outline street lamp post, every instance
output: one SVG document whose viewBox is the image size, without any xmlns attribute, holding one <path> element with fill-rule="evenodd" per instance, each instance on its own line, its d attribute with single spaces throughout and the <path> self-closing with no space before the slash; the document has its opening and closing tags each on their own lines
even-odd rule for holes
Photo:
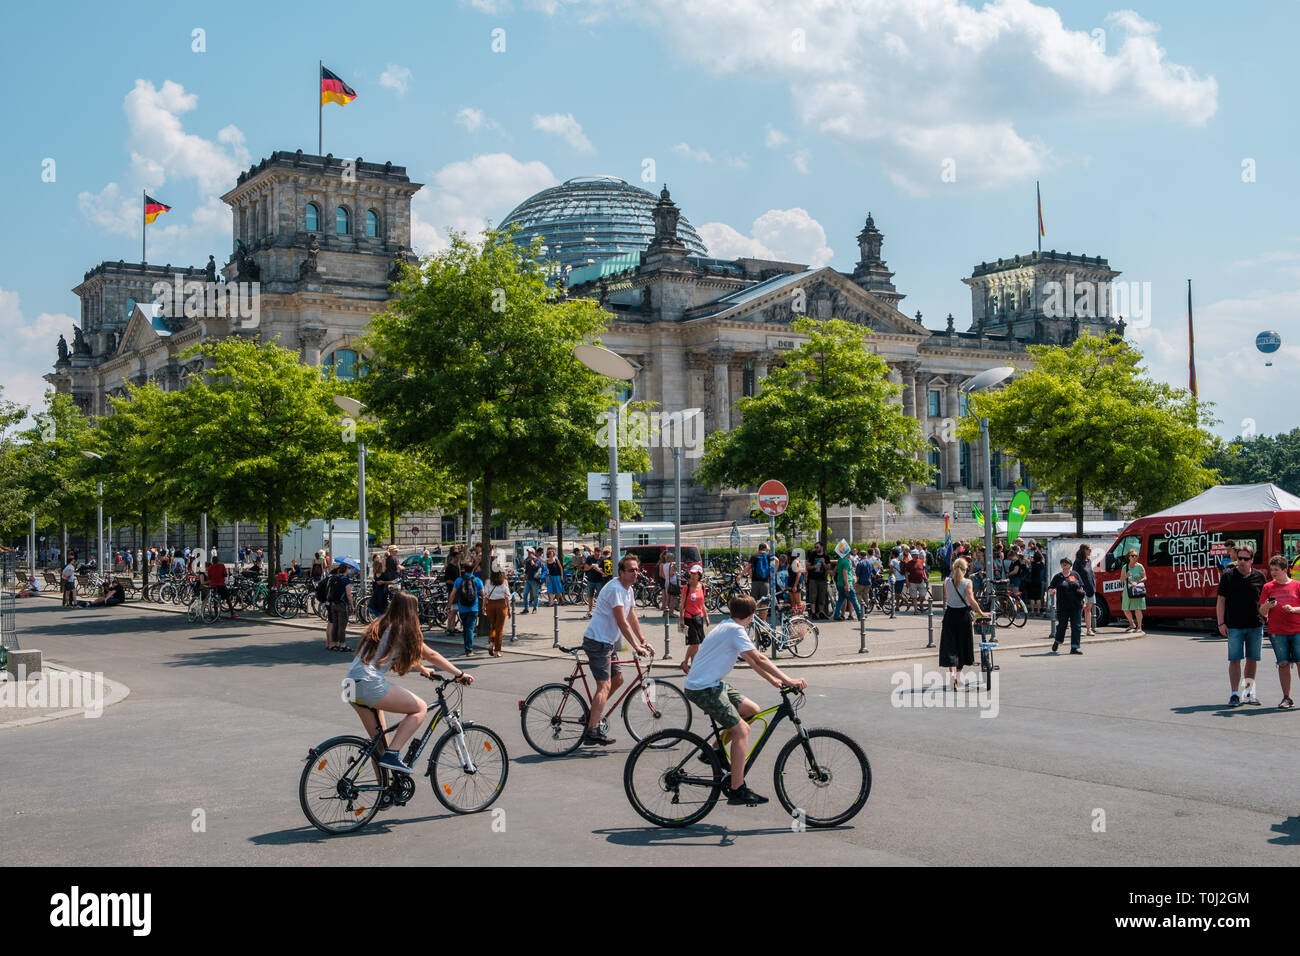
<svg viewBox="0 0 1300 956">
<path fill-rule="evenodd" d="M 615 566 L 620 559 L 619 502 L 618 487 L 618 419 L 618 404 L 616 395 L 609 411 L 609 498 L 611 545 Z M 631 382 L 635 376 L 635 369 L 626 359 L 616 353 L 602 347 L 589 345 L 579 345 L 574 348 L 574 356 L 590 370 L 604 376 L 622 381 Z"/>
<path fill-rule="evenodd" d="M 104 563 L 104 532 L 102 498 L 103 491 L 102 486 L 102 480 L 97 480 L 97 555 L 96 564 L 97 570 L 103 573 Z M 102 462 L 102 455 L 91 451 L 83 451 L 82 455 Z"/>
<path fill-rule="evenodd" d="M 368 561 L 368 538 L 366 514 L 365 479 L 365 447 L 363 442 L 358 442 L 358 497 L 359 519 L 359 546 L 358 563 L 360 567 L 360 584 L 359 593 L 364 593 Z M 346 396 L 334 396 L 334 403 L 348 415 L 354 418 L 361 418 L 366 409 L 365 404 Z M 373 422 L 372 416 L 366 419 Z"/>
<path fill-rule="evenodd" d="M 993 511 L 991 477 L 991 462 L 988 418 L 980 416 L 983 468 L 983 481 L 985 556 L 984 567 L 986 579 L 989 583 L 990 593 L 995 577 L 993 563 Z M 1016 370 L 1011 367 L 997 367 L 981 373 L 970 380 L 962 387 L 968 397 L 973 393 L 992 389 L 1014 374 Z M 990 605 L 989 632 L 989 642 L 996 642 L 996 617 Z"/>
</svg>

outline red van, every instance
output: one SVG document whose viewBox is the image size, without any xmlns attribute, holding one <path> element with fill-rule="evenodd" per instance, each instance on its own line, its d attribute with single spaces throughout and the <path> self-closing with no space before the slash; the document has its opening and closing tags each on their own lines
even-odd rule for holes
<svg viewBox="0 0 1300 956">
<path fill-rule="evenodd" d="M 1125 527 L 1105 555 L 1103 568 L 1097 570 L 1099 625 L 1123 620 L 1121 571 L 1128 551 L 1135 548 L 1147 573 L 1146 618 L 1214 618 L 1218 584 L 1223 571 L 1234 562 L 1234 547 L 1250 542 L 1256 554 L 1255 566 L 1268 576 L 1268 560 L 1278 553 L 1286 558 L 1294 576 L 1300 575 L 1300 498 L 1272 484 L 1220 485 L 1172 508 L 1135 520 Z"/>
</svg>

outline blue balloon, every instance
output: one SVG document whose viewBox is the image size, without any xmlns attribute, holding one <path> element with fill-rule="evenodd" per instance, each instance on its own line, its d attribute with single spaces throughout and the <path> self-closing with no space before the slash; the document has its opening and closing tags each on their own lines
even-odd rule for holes
<svg viewBox="0 0 1300 956">
<path fill-rule="evenodd" d="M 1279 333 L 1275 331 L 1266 331 L 1258 334 L 1256 338 L 1256 345 L 1258 350 L 1263 353 L 1268 354 L 1275 352 L 1280 348 L 1281 342 L 1281 338 Z"/>
</svg>

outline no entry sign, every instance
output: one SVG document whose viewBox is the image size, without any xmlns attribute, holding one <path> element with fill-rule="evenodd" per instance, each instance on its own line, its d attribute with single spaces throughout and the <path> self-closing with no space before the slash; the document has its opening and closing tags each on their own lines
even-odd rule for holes
<svg viewBox="0 0 1300 956">
<path fill-rule="evenodd" d="M 786 510 L 789 502 L 789 496 L 786 488 L 782 482 L 775 480 L 768 480 L 761 485 L 758 492 L 758 502 L 760 510 L 765 514 L 772 517 L 778 516 Z"/>
</svg>

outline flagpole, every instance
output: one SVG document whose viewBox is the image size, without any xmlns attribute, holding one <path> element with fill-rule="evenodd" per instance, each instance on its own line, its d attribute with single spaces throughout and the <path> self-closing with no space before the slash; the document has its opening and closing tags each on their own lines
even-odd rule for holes
<svg viewBox="0 0 1300 956">
<path fill-rule="evenodd" d="M 147 215 L 146 206 L 146 200 L 147 192 L 142 188 L 142 265 L 147 261 L 146 256 Z"/>
<path fill-rule="evenodd" d="M 1191 282 L 1190 277 L 1187 281 L 1188 287 L 1188 324 L 1189 346 L 1189 386 L 1193 399 L 1198 399 L 1198 389 L 1196 380 L 1194 356 L 1194 338 L 1193 327 Z"/>
<path fill-rule="evenodd" d="M 1041 206 L 1041 191 L 1039 181 L 1036 181 L 1037 211 L 1037 226 L 1036 230 L 1037 240 L 1037 250 L 1041 255 L 1041 241 L 1043 232 Z"/>
<path fill-rule="evenodd" d="M 323 69 L 323 60 L 318 60 L 318 72 L 316 82 L 316 94 L 318 101 L 318 155 L 323 155 L 323 102 L 320 96 L 320 76 Z"/>
</svg>

